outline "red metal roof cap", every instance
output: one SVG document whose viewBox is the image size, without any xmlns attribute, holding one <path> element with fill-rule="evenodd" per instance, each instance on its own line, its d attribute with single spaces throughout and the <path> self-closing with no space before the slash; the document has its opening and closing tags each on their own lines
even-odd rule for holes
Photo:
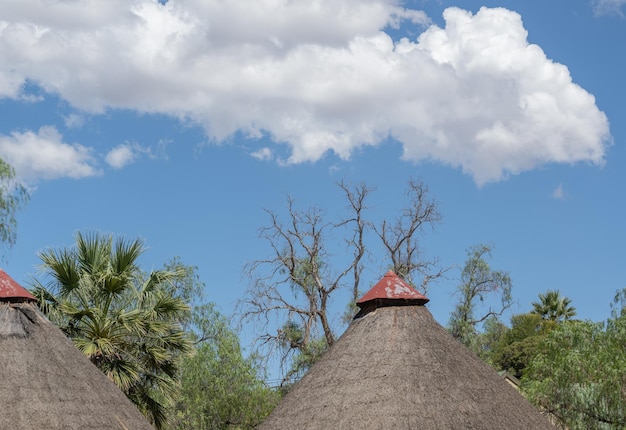
<svg viewBox="0 0 626 430">
<path fill-rule="evenodd" d="M 405 304 L 407 302 L 415 302 L 414 305 L 423 305 L 430 300 L 408 284 L 391 270 L 385 274 L 383 278 L 362 297 L 356 303 L 361 307 L 366 303 L 374 300 L 381 299 L 387 302 L 396 300 Z"/>
<path fill-rule="evenodd" d="M 21 286 L 7 274 L 4 270 L 0 269 L 0 301 L 22 301 L 29 300 L 36 301 L 35 297 L 30 294 L 26 289 Z"/>
</svg>

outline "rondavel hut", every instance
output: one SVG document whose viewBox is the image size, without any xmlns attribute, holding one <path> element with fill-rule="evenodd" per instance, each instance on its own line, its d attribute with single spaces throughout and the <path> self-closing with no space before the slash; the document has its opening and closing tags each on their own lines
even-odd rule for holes
<svg viewBox="0 0 626 430">
<path fill-rule="evenodd" d="M 553 429 L 552 424 L 533 406 L 495 371 L 449 334 L 433 317 L 425 305 L 429 300 L 391 271 L 357 302 L 360 310 L 346 331 L 308 372 L 289 392 L 258 429 L 311 429 L 338 430 L 397 429 L 430 430 L 441 429 L 510 430 Z"/>
<path fill-rule="evenodd" d="M 85 429 L 154 430 L 152 426 L 120 389 L 112 382 L 74 346 L 70 340 L 40 312 L 33 296 L 0 269 L 0 402 L 2 406 L 0 413 L 0 429 L 15 430 L 36 430 L 40 429 L 61 430 Z"/>
</svg>

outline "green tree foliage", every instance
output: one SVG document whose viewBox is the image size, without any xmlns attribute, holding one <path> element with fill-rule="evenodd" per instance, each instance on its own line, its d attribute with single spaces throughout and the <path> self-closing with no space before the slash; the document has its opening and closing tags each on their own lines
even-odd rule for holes
<svg viewBox="0 0 626 430">
<path fill-rule="evenodd" d="M 512 374 L 518 378 L 522 377 L 529 362 L 540 350 L 547 335 L 556 326 L 556 322 L 549 320 L 542 319 L 540 315 L 532 313 L 526 313 L 515 315 L 511 318 L 511 328 L 505 332 L 493 350 L 490 357 L 492 365 L 499 370 L 505 370 Z"/>
<path fill-rule="evenodd" d="M 541 351 L 530 362 L 522 382 L 522 386 L 529 399 L 538 406 L 552 414 L 559 422 L 562 427 L 572 429 L 626 429 L 626 311 L 622 305 L 605 323 L 598 323 L 578 321 L 567 321 L 562 323 L 548 335 Z"/>
<path fill-rule="evenodd" d="M 487 318 L 483 324 L 483 330 L 475 336 L 472 347 L 479 357 L 484 361 L 500 370 L 498 366 L 494 362 L 494 357 L 498 350 L 506 333 L 508 333 L 509 329 L 499 318 L 492 316 Z"/>
<path fill-rule="evenodd" d="M 575 307 L 571 306 L 571 301 L 569 298 L 561 296 L 559 290 L 550 290 L 545 293 L 539 295 L 539 302 L 532 302 L 533 310 L 530 312 L 541 316 L 542 318 L 558 322 L 568 320 L 577 314 Z"/>
<path fill-rule="evenodd" d="M 323 354 L 329 346 L 325 337 L 319 336 L 305 341 L 303 327 L 294 321 L 288 320 L 279 331 L 280 346 L 283 351 L 290 351 L 294 353 L 289 368 L 284 376 L 283 383 L 287 384 L 291 381 L 297 380 L 305 374 L 308 370 Z"/>
<path fill-rule="evenodd" d="M 532 358 L 536 356 L 542 348 L 548 334 L 563 322 L 569 320 L 576 312 L 569 298 L 563 296 L 557 291 L 550 290 L 545 293 L 539 294 L 539 300 L 532 303 L 534 309 L 528 313 L 514 315 L 511 319 L 511 328 L 505 331 L 499 341 L 491 351 L 487 361 L 499 370 L 505 370 L 519 378 L 523 376 L 526 368 Z"/>
<path fill-rule="evenodd" d="M 195 347 L 193 353 L 185 357 L 182 365 L 181 382 L 181 391 L 171 415 L 168 428 L 186 430 L 252 429 L 264 419 L 275 406 L 279 398 L 278 392 L 266 386 L 262 381 L 254 358 L 244 358 L 236 335 L 229 326 L 225 318 L 211 304 L 200 306 L 195 309 L 192 323 L 195 331 Z"/>
<path fill-rule="evenodd" d="M 28 191 L 23 185 L 16 181 L 15 172 L 12 166 L 0 158 L 0 243 L 11 248 L 15 243 L 17 238 L 17 222 L 14 214 L 28 201 L 29 197 Z"/>
<path fill-rule="evenodd" d="M 167 407 L 177 392 L 177 378 L 183 353 L 190 351 L 191 343 L 180 324 L 189 318 L 190 309 L 184 300 L 174 294 L 174 283 L 186 275 L 184 269 L 159 270 L 146 273 L 141 270 L 137 262 L 144 250 L 142 240 L 131 241 L 120 238 L 115 240 L 109 235 L 77 233 L 75 246 L 59 250 L 51 249 L 40 253 L 41 267 L 49 279 L 47 286 L 35 280 L 33 294 L 38 298 L 41 309 L 53 323 L 59 326 L 81 351 L 114 382 L 120 387 L 158 429 L 164 426 Z"/>
<path fill-rule="evenodd" d="M 468 249 L 468 258 L 462 271 L 459 285 L 456 292 L 460 299 L 452 312 L 449 322 L 449 330 L 453 336 L 467 346 L 478 352 L 477 341 L 478 334 L 477 325 L 491 318 L 498 318 L 513 304 L 511 295 L 512 283 L 510 276 L 505 272 L 492 270 L 487 261 L 491 254 L 493 247 L 489 245 L 478 245 Z M 484 307 L 485 302 L 492 297 L 496 298 L 497 305 Z"/>
</svg>

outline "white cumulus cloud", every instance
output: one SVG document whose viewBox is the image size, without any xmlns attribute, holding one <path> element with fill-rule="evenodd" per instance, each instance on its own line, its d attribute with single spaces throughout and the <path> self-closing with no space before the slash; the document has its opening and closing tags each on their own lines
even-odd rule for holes
<svg viewBox="0 0 626 430">
<path fill-rule="evenodd" d="M 253 152 L 250 154 L 252 157 L 262 161 L 267 161 L 272 159 L 273 158 L 273 154 L 271 149 L 267 147 L 263 147 L 263 148 Z"/>
<path fill-rule="evenodd" d="M 118 145 L 109 151 L 105 156 L 105 162 L 114 169 L 120 169 L 135 162 L 139 157 L 144 156 L 148 157 L 150 159 L 166 159 L 167 157 L 165 150 L 166 141 L 160 140 L 156 146 L 156 153 L 149 147 L 140 145 L 139 143 L 133 142 L 128 142 Z"/>
<path fill-rule="evenodd" d="M 28 181 L 36 181 L 40 179 L 52 179 L 66 177 L 77 179 L 96 175 L 100 172 L 95 166 L 95 162 L 90 149 L 78 144 L 70 144 L 63 142 L 62 137 L 54 127 L 45 126 L 36 131 L 14 132 L 9 135 L 0 135 L 0 155 L 15 168 L 16 174 L 20 179 Z"/>
<path fill-rule="evenodd" d="M 164 5 L 151 0 L 72 1 L 50 0 L 9 0 L 0 21 L 0 97 L 19 97 L 21 85 L 28 79 L 57 94 L 79 109 L 97 113 L 113 107 L 165 114 L 201 124 L 211 140 L 221 141 L 238 131 L 252 138 L 263 134 L 291 148 L 289 158 L 277 162 L 295 163 L 318 160 L 330 151 L 347 160 L 357 147 L 380 144 L 392 137 L 403 143 L 405 160 L 429 160 L 458 167 L 482 184 L 547 164 L 587 162 L 601 166 L 610 137 L 607 118 L 597 107 L 593 96 L 574 83 L 566 66 L 551 61 L 538 45 L 529 44 L 520 15 L 505 9 L 482 9 L 474 14 L 454 7 L 444 11 L 445 27 L 428 26 L 429 20 L 422 12 L 401 7 L 400 0 L 295 0 L 288 2 L 272 0 L 170 0 Z M 384 30 L 403 22 L 425 31 L 415 40 L 394 41 Z"/>
<path fill-rule="evenodd" d="M 107 153 L 105 160 L 110 166 L 116 169 L 120 169 L 133 162 L 136 157 L 136 153 L 131 145 L 125 144 L 116 147 Z"/>
</svg>

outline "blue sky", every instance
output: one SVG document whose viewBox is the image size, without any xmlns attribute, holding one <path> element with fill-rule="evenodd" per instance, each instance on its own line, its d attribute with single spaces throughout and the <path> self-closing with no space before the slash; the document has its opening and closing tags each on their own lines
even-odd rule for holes
<svg viewBox="0 0 626 430">
<path fill-rule="evenodd" d="M 75 231 L 97 231 L 144 239 L 148 249 L 142 262 L 146 269 L 159 267 L 174 256 L 197 268 L 207 287 L 205 296 L 229 316 L 248 286 L 241 274 L 244 263 L 268 256 L 268 245 L 258 238 L 258 229 L 268 223 L 264 208 L 284 213 L 287 194 L 302 208 L 314 205 L 338 215 L 344 206 L 335 181 L 365 182 L 376 189 L 372 199 L 372 216 L 392 218 L 403 205 L 404 188 L 410 178 L 422 179 L 439 205 L 444 221 L 424 237 L 423 250 L 446 266 L 462 266 L 468 247 L 482 242 L 495 245 L 492 267 L 511 273 L 517 312 L 526 312 L 539 293 L 556 288 L 572 299 L 581 319 L 605 320 L 615 291 L 626 286 L 624 255 L 626 206 L 622 195 L 626 181 L 625 124 L 626 28 L 624 0 L 518 2 L 496 1 L 475 2 L 367 0 L 273 1 L 172 0 L 164 4 L 147 0 L 51 0 L 2 0 L 0 23 L 0 152 L 31 190 L 31 201 L 18 215 L 18 243 L 7 254 L 6 272 L 25 286 L 36 272 L 40 250 L 71 245 Z M 444 325 L 453 305 L 459 270 L 454 268 L 446 279 L 430 289 L 431 312 Z M 377 258 L 367 266 L 365 285 L 374 284 L 384 273 L 388 262 Z M 242 339 L 251 339 L 252 328 L 244 326 Z"/>
</svg>

